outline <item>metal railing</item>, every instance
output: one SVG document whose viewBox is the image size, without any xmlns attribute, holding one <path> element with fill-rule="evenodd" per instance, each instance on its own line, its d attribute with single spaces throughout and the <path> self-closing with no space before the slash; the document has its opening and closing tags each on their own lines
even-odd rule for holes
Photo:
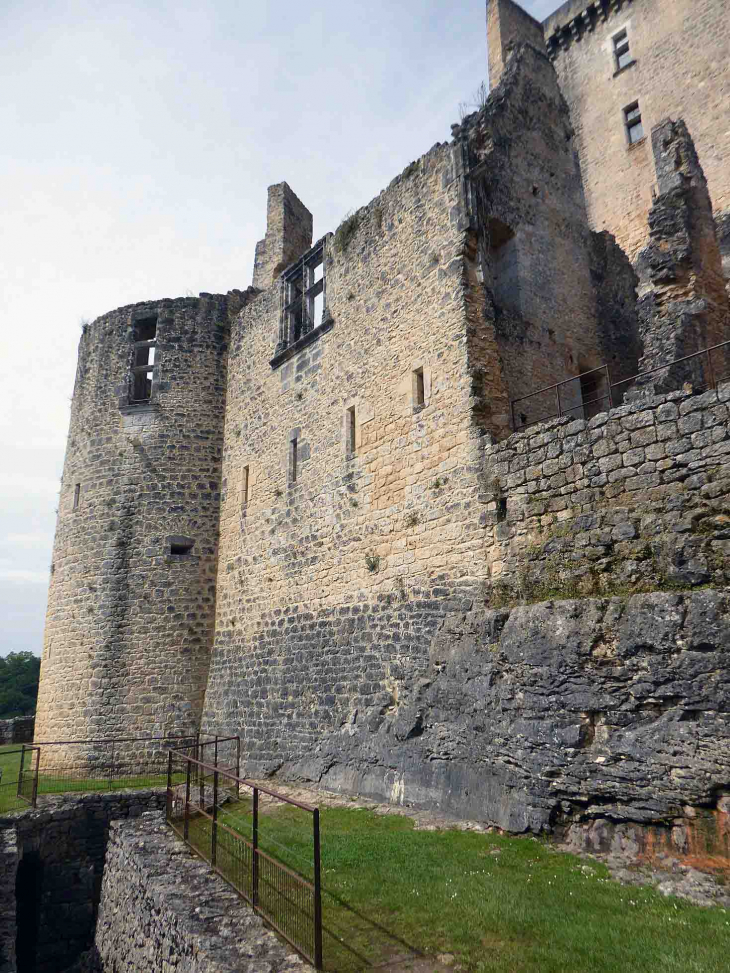
<svg viewBox="0 0 730 973">
<path fill-rule="evenodd" d="M 587 411 L 591 416 L 601 409 L 590 410 L 595 405 L 606 404 L 609 409 L 621 403 L 627 386 L 639 380 L 701 357 L 706 355 L 707 367 L 707 378 L 698 386 L 694 387 L 700 389 L 707 389 L 716 387 L 718 376 L 717 368 L 713 365 L 712 353 L 730 346 L 730 340 L 707 348 L 616 382 L 612 382 L 609 365 L 605 364 L 520 397 L 511 400 L 511 414 L 513 430 L 519 431 L 537 423 L 579 412 L 583 418 Z M 530 420 L 524 413 L 520 413 L 520 423 L 517 422 L 516 405 L 541 396 L 545 396 L 554 392 L 556 411 L 543 414 Z M 596 394 L 590 398 L 583 398 L 583 387 L 587 384 L 592 386 L 596 382 Z M 574 383 L 578 383 L 570 396 L 561 395 L 561 390 Z M 602 380 L 605 391 L 601 394 L 597 391 Z M 578 400 L 576 405 L 569 405 L 570 400 Z M 724 371 L 719 377 L 725 377 Z M 584 381 L 590 377 L 590 382 Z"/>
<path fill-rule="evenodd" d="M 0 751 L 6 769 L 4 779 L 0 779 L 0 813 L 28 805 L 35 807 L 39 797 L 72 792 L 107 791 L 132 788 L 163 787 L 167 785 L 168 755 L 171 750 L 179 750 L 197 758 L 213 759 L 238 773 L 240 769 L 240 737 L 213 737 L 202 739 L 198 733 L 193 735 L 169 737 L 122 737 L 92 740 L 51 741 Z"/>
<path fill-rule="evenodd" d="M 320 828 L 318 808 L 299 802 L 253 783 L 214 763 L 206 763 L 180 751 L 170 751 L 168 759 L 168 774 L 166 816 L 168 823 L 184 841 L 243 896 L 268 924 L 319 970 L 323 964 Z M 276 815 L 271 813 L 272 804 L 290 806 L 311 815 L 312 853 L 303 870 L 311 871 L 311 880 L 285 864 L 264 848 L 278 843 L 274 837 L 262 839 L 262 794 L 276 830 Z M 249 799 L 240 800 L 241 788 L 251 793 Z"/>
<path fill-rule="evenodd" d="M 29 806 L 34 807 L 37 799 L 38 767 L 40 752 L 38 748 L 30 745 L 22 745 L 13 749 L 2 749 L 1 753 L 5 770 L 0 765 L 0 813 Z M 17 764 L 17 771 L 8 773 L 8 767 Z"/>
</svg>

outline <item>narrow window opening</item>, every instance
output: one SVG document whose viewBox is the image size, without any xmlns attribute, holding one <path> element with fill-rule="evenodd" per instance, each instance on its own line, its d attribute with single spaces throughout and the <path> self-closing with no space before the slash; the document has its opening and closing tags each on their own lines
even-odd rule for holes
<svg viewBox="0 0 730 973">
<path fill-rule="evenodd" d="M 131 380 L 130 398 L 134 402 L 142 402 L 149 401 L 152 393 L 153 375 L 153 370 L 156 358 L 156 346 L 157 316 L 151 316 L 134 322 L 133 330 L 134 334 L 134 347 Z"/>
<path fill-rule="evenodd" d="M 249 497 L 249 466 L 247 465 L 243 467 L 241 485 L 241 504 L 244 509 L 248 505 Z"/>
<path fill-rule="evenodd" d="M 290 442 L 290 460 L 289 464 L 290 470 L 290 482 L 295 483 L 297 480 L 298 466 L 298 440 L 294 437 Z"/>
<path fill-rule="evenodd" d="M 501 497 L 497 499 L 497 521 L 502 522 L 506 520 L 507 514 L 507 497 Z"/>
<path fill-rule="evenodd" d="M 319 245 L 304 256 L 283 275 L 284 285 L 284 298 L 283 317 L 278 350 L 282 350 L 297 342 L 323 323 L 326 315 L 324 256 L 324 245 Z"/>
<path fill-rule="evenodd" d="M 346 413 L 346 451 L 348 455 L 352 456 L 356 454 L 356 406 L 351 406 Z"/>
<path fill-rule="evenodd" d="M 630 53 L 627 31 L 625 29 L 613 38 L 613 44 L 616 69 L 619 70 L 625 67 L 633 61 L 632 57 Z"/>
<path fill-rule="evenodd" d="M 421 367 L 413 371 L 413 401 L 414 407 L 425 405 L 425 385 L 423 368 Z"/>
<path fill-rule="evenodd" d="M 644 132 L 641 114 L 639 107 L 639 103 L 636 102 L 624 109 L 625 124 L 629 145 L 634 144 L 644 137 Z"/>
<path fill-rule="evenodd" d="M 74 489 L 73 506 L 73 510 L 77 510 L 80 502 L 81 483 L 76 483 Z"/>
<path fill-rule="evenodd" d="M 179 556 L 182 555 L 187 555 L 191 553 L 194 547 L 194 540 L 189 538 L 179 537 L 170 538 L 170 554 Z"/>
</svg>

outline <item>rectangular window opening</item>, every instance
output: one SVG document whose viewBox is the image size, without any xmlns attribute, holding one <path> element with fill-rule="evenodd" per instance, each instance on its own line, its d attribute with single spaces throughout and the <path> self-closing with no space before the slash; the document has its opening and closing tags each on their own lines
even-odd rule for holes
<svg viewBox="0 0 730 973">
<path fill-rule="evenodd" d="M 130 397 L 133 402 L 142 402 L 149 401 L 152 393 L 153 371 L 156 359 L 156 348 L 157 316 L 151 316 L 146 318 L 136 320 L 133 325 L 134 347 L 131 375 L 131 382 Z"/>
<path fill-rule="evenodd" d="M 633 61 L 632 57 L 630 53 L 627 31 L 623 30 L 613 38 L 613 46 L 616 65 L 616 69 L 619 70 L 625 67 Z"/>
<path fill-rule="evenodd" d="M 173 538 L 170 543 L 170 554 L 179 556 L 190 554 L 194 547 L 194 540 L 187 538 Z"/>
<path fill-rule="evenodd" d="M 298 465 L 298 440 L 294 437 L 290 442 L 290 451 L 289 462 L 290 482 L 294 483 L 297 481 Z"/>
<path fill-rule="evenodd" d="M 644 137 L 644 132 L 641 115 L 638 102 L 636 102 L 624 109 L 624 115 L 626 131 L 629 144 L 634 144 Z"/>
<path fill-rule="evenodd" d="M 243 466 L 241 484 L 241 504 L 244 509 L 248 505 L 249 497 L 249 465 Z"/>
<path fill-rule="evenodd" d="M 356 406 L 351 406 L 346 413 L 346 450 L 348 455 L 352 456 L 356 454 Z"/>
<path fill-rule="evenodd" d="M 415 369 L 413 373 L 413 401 L 414 407 L 425 405 L 425 385 L 423 367 Z"/>
<path fill-rule="evenodd" d="M 74 489 L 73 506 L 73 510 L 78 509 L 80 501 L 81 483 L 76 483 Z"/>
<path fill-rule="evenodd" d="M 501 497 L 497 499 L 497 518 L 498 522 L 502 522 L 506 520 L 507 516 L 507 497 Z"/>
</svg>

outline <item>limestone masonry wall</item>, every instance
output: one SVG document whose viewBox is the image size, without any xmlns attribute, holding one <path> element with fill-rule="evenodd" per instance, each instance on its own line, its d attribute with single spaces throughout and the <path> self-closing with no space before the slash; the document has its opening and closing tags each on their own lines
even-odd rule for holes
<svg viewBox="0 0 730 973">
<path fill-rule="evenodd" d="M 158 815 L 147 814 L 133 822 L 120 821 L 111 825 L 95 942 L 95 968 L 101 973 L 154 973 L 173 968 L 180 973 L 301 973 L 310 967 L 278 939 L 227 884 L 178 840 Z"/>
<path fill-rule="evenodd" d="M 31 743 L 33 739 L 35 716 L 26 716 L 5 720 L 0 720 L 0 744 L 25 743 Z"/>
<path fill-rule="evenodd" d="M 56 799 L 37 809 L 0 819 L 0 854 L 4 854 L 5 860 L 0 876 L 7 876 L 6 894 L 0 897 L 0 971 L 14 973 L 12 952 L 17 937 L 17 962 L 20 968 L 41 973 L 60 973 L 93 943 L 110 821 L 138 817 L 145 811 L 161 810 L 166 802 L 164 791 L 135 791 L 77 795 Z"/>
<path fill-rule="evenodd" d="M 51 574 L 35 734 L 39 740 L 85 739 L 103 736 L 140 735 L 191 731 L 198 726 L 213 634 L 220 479 L 230 313 L 237 311 L 246 296 L 236 291 L 227 297 L 208 295 L 146 303 L 111 312 L 83 329 L 80 345 Z M 129 404 L 128 376 L 132 359 L 135 322 L 157 317 L 157 343 L 152 398 L 148 403 Z M 181 535 L 195 543 L 189 554 L 174 554 L 170 542 Z"/>
<path fill-rule="evenodd" d="M 727 106 L 730 99 L 730 71 L 728 67 L 730 28 L 725 0 L 638 0 L 609 4 L 603 0 L 590 10 L 588 1 L 563 5 L 543 23 L 546 41 L 556 38 L 550 48 L 562 91 L 569 105 L 583 177 L 591 228 L 611 231 L 632 259 L 647 240 L 647 221 L 655 178 L 651 147 L 647 138 L 629 146 L 622 111 L 638 101 L 645 135 L 665 117 L 683 118 L 694 138 L 703 165 L 716 212 L 730 207 L 730 129 L 727 124 Z M 618 71 L 613 51 L 613 37 L 626 29 L 633 63 Z"/>
</svg>

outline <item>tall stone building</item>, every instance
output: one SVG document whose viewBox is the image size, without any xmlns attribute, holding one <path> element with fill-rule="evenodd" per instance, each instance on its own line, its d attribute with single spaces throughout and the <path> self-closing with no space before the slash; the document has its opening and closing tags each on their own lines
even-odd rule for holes
<svg viewBox="0 0 730 973">
<path fill-rule="evenodd" d="M 241 735 L 246 772 L 284 775 L 489 818 L 506 827 L 537 830 L 575 820 L 587 804 L 622 804 L 610 819 L 656 824 L 687 806 L 711 806 L 728 774 L 724 540 L 730 434 L 722 355 L 697 357 L 680 370 L 661 367 L 729 337 L 728 308 L 711 197 L 725 192 L 713 152 L 703 173 L 703 128 L 696 148 L 690 120 L 652 118 L 642 92 L 641 125 L 656 121 L 652 139 L 621 143 L 629 161 L 644 153 L 653 166 L 643 213 L 627 211 L 621 179 L 600 174 L 587 143 L 590 113 L 569 60 L 595 49 L 596 99 L 604 106 L 606 37 L 620 86 L 644 70 L 639 25 L 656 0 L 620 4 L 565 5 L 542 26 L 509 0 L 489 0 L 492 89 L 485 106 L 465 119 L 338 228 L 314 243 L 311 214 L 285 182 L 269 188 L 266 235 L 256 247 L 253 288 L 133 306 L 100 317 L 82 336 L 52 574 L 36 729 L 37 740 L 201 729 Z M 666 778 L 667 755 L 685 746 L 689 735 L 701 738 L 691 771 Z M 626 30 L 634 68 L 614 41 Z M 622 140 L 639 116 L 618 115 Z M 583 34 L 565 37 L 580 12 Z"/>
</svg>

